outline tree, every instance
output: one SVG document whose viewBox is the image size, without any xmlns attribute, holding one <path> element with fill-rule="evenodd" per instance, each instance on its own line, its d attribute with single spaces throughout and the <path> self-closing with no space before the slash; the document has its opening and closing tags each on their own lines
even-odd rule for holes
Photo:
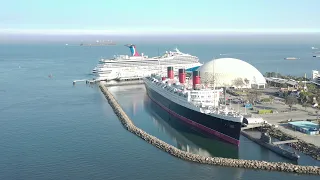
<svg viewBox="0 0 320 180">
<path fill-rule="evenodd" d="M 305 109 L 306 112 L 308 110 L 306 110 L 308 106 L 307 100 L 306 102 L 305 100 L 302 104 L 302 107 L 306 108 Z"/>
<path fill-rule="evenodd" d="M 319 124 L 320 122 L 318 119 L 318 115 L 319 111 L 317 109 L 315 112 L 317 116 L 317 120 Z"/>
<path fill-rule="evenodd" d="M 298 82 L 298 86 L 301 90 L 304 86 L 304 83 L 301 81 Z"/>
<path fill-rule="evenodd" d="M 306 92 L 300 92 L 299 95 L 300 102 L 303 104 L 304 102 L 308 102 L 310 98 L 309 97 L 310 93 Z"/>
<path fill-rule="evenodd" d="M 285 102 L 290 108 L 290 112 L 292 110 L 292 106 L 296 104 L 298 103 L 296 102 L 298 102 L 296 97 L 289 95 L 285 98 Z"/>
<path fill-rule="evenodd" d="M 248 86 L 250 82 L 246 77 L 244 80 L 245 85 Z"/>
<path fill-rule="evenodd" d="M 248 103 L 252 103 L 250 104 L 254 105 L 255 98 L 253 94 L 251 93 L 247 93 L 246 99 L 250 102 Z"/>
<path fill-rule="evenodd" d="M 269 98 L 271 103 L 273 103 L 274 99 L 274 96 L 270 95 Z"/>
<path fill-rule="evenodd" d="M 288 91 L 284 91 L 283 94 L 283 98 L 287 98 L 289 95 Z"/>
<path fill-rule="evenodd" d="M 245 84 L 242 78 L 237 78 L 233 80 L 233 85 L 237 87 L 243 87 Z"/>
<path fill-rule="evenodd" d="M 307 90 L 310 92 L 315 93 L 317 90 L 318 89 L 316 85 L 312 83 L 308 83 L 310 84 L 307 84 Z"/>
<path fill-rule="evenodd" d="M 316 113 L 317 115 L 317 119 L 319 127 L 320 127 L 320 120 L 318 119 L 318 115 L 319 111 L 317 109 Z"/>
<path fill-rule="evenodd" d="M 254 105 L 255 103 L 255 101 L 259 100 L 259 96 L 260 97 L 262 93 L 259 91 L 255 89 L 251 90 L 250 92 L 248 92 L 246 96 L 248 101 Z"/>
<path fill-rule="evenodd" d="M 254 96 L 254 100 L 256 101 L 259 100 L 259 99 L 262 94 L 261 92 L 256 89 L 254 89 L 249 93 L 252 94 Z"/>
</svg>

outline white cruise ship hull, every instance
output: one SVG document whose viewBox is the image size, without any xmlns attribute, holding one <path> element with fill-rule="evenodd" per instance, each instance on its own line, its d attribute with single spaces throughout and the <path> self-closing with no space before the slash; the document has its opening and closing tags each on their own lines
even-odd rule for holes
<svg viewBox="0 0 320 180">
<path fill-rule="evenodd" d="M 133 67 L 113 68 L 104 68 L 98 69 L 95 71 L 95 75 L 97 76 L 96 80 L 104 80 L 108 81 L 113 80 L 128 80 L 132 79 L 143 78 L 151 75 L 157 73 L 162 72 L 162 74 L 166 74 L 166 67 L 148 66 L 141 66 L 137 67 Z M 196 69 L 202 65 L 201 63 L 193 63 L 191 64 L 180 64 L 170 65 L 174 68 L 174 72 L 175 72 L 179 71 L 177 70 L 183 68 L 189 70 Z"/>
</svg>

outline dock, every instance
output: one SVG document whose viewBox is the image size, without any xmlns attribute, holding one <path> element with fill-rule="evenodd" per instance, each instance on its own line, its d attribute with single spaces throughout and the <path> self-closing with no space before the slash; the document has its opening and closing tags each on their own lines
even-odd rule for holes
<svg viewBox="0 0 320 180">
<path fill-rule="evenodd" d="M 90 84 L 88 83 L 92 84 L 98 81 L 94 80 L 80 79 L 82 80 L 75 80 L 73 81 L 73 85 L 74 85 L 78 82 L 86 82 L 86 84 Z"/>
<path fill-rule="evenodd" d="M 79 82 L 86 82 L 86 84 L 91 84 L 96 83 L 102 81 L 106 82 L 105 85 L 109 87 L 110 86 L 119 86 L 130 85 L 134 85 L 143 84 L 143 78 L 141 77 L 130 77 L 128 78 L 120 78 L 113 80 L 109 81 L 105 80 L 97 80 L 93 79 L 91 80 L 85 79 L 75 80 L 73 81 L 73 85 L 74 85 Z"/>
<path fill-rule="evenodd" d="M 144 78 L 142 77 L 123 77 L 116 79 L 119 81 L 132 81 L 141 80 Z"/>
</svg>

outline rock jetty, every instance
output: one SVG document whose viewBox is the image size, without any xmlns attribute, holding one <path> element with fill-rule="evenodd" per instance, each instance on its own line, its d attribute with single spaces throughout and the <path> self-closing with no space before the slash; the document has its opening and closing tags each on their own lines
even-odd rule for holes
<svg viewBox="0 0 320 180">
<path fill-rule="evenodd" d="M 281 141 L 296 139 L 299 141 L 297 142 L 288 144 L 288 145 L 297 150 L 305 154 L 310 156 L 315 159 L 320 161 L 320 148 L 310 143 L 308 143 L 300 139 L 298 139 L 293 136 L 283 132 L 280 130 L 274 127 L 266 125 L 261 128 L 257 128 L 260 130 L 266 132 L 264 131 L 268 131 L 269 135 Z"/>
<path fill-rule="evenodd" d="M 288 163 L 276 162 L 271 162 L 252 160 L 245 160 L 235 159 L 216 157 L 208 157 L 190 153 L 181 150 L 147 133 L 134 125 L 130 118 L 126 114 L 113 96 L 108 90 L 104 82 L 100 82 L 99 86 L 109 103 L 112 108 L 122 124 L 127 130 L 136 135 L 147 142 L 164 151 L 176 157 L 189 161 L 205 164 L 233 167 L 262 170 L 273 171 L 278 171 L 291 173 L 304 174 L 320 175 L 320 167 L 316 166 L 301 166 Z"/>
</svg>

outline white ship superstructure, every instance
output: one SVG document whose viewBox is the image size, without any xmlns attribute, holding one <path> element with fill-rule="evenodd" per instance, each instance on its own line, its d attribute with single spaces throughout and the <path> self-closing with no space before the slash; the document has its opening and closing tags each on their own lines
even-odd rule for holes
<svg viewBox="0 0 320 180">
<path fill-rule="evenodd" d="M 172 66 L 176 70 L 183 68 L 189 71 L 197 68 L 202 65 L 199 61 L 198 57 L 188 54 L 180 52 L 177 48 L 173 51 L 165 52 L 162 56 L 158 56 L 149 58 L 149 57 L 143 54 L 140 55 L 137 51 L 135 45 L 127 45 L 131 51 L 131 56 L 125 55 L 116 56 L 115 58 L 111 59 L 101 59 L 100 63 L 97 67 L 93 69 L 93 73 L 97 76 L 96 80 L 111 80 L 124 78 L 127 79 L 133 78 L 133 79 L 146 77 L 154 73 L 163 72 L 165 73 L 168 66 Z"/>
</svg>

